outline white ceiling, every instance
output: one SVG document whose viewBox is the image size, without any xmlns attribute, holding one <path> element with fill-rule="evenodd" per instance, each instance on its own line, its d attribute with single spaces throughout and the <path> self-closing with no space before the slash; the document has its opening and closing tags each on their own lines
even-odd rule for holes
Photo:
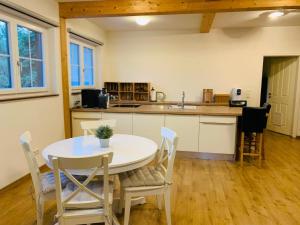
<svg viewBox="0 0 300 225">
<path fill-rule="evenodd" d="M 186 14 L 182 15 L 162 15 L 148 16 L 151 18 L 151 22 L 146 26 L 142 27 L 135 24 L 135 17 L 115 17 L 95 18 L 89 19 L 108 31 L 121 31 L 144 30 L 163 30 L 186 29 L 199 29 L 202 16 L 201 14 Z M 239 12 L 221 13 L 217 13 L 213 24 L 213 28 L 226 28 L 249 27 L 259 27 L 282 26 L 300 26 L 300 11 L 294 10 L 287 10 L 285 16 L 275 19 L 271 19 L 267 16 L 273 11 L 261 11 Z"/>
</svg>

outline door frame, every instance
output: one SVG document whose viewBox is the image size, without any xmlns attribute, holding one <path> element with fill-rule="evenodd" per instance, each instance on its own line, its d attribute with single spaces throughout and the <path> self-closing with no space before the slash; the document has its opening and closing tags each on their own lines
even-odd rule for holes
<svg viewBox="0 0 300 225">
<path fill-rule="evenodd" d="M 263 55 L 262 60 L 262 69 L 261 73 L 263 76 L 263 67 L 264 59 L 267 57 L 297 57 L 298 59 L 298 71 L 296 75 L 296 83 L 294 99 L 294 108 L 293 117 L 292 122 L 293 120 L 292 127 L 292 131 L 291 135 L 294 139 L 295 138 L 298 136 L 300 136 L 300 132 L 298 135 L 297 133 L 299 126 L 298 128 L 298 123 L 300 119 L 300 116 L 296 116 L 299 115 L 300 115 L 300 55 L 298 54 L 283 55 L 281 54 L 273 54 L 271 55 Z"/>
</svg>

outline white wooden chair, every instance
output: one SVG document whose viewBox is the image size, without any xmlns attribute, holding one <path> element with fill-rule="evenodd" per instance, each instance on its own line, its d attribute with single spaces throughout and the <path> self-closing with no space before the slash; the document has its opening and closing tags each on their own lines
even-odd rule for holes
<svg viewBox="0 0 300 225">
<path fill-rule="evenodd" d="M 161 201 L 162 197 L 164 195 L 166 216 L 168 225 L 171 225 L 171 200 L 170 200 L 172 180 L 173 168 L 176 152 L 177 140 L 177 136 L 175 132 L 167 128 L 161 128 L 162 143 L 159 150 L 158 155 L 158 164 L 154 167 L 150 166 L 120 174 L 121 192 L 121 196 L 119 207 L 119 211 L 122 211 L 123 205 L 125 199 L 125 204 L 124 225 L 129 225 L 129 218 L 131 203 L 131 198 L 152 195 L 156 195 L 158 203 L 158 208 L 161 209 Z M 167 169 L 164 164 L 167 160 Z"/>
<path fill-rule="evenodd" d="M 81 127 L 84 132 L 84 136 L 90 135 L 94 135 L 97 128 L 101 126 L 108 126 L 112 128 L 114 128 L 116 125 L 116 120 L 97 120 L 95 121 L 83 121 L 80 123 Z"/>
<path fill-rule="evenodd" d="M 45 201 L 50 200 L 55 200 L 55 185 L 54 174 L 51 172 L 41 173 L 38 166 L 36 159 L 32 150 L 31 144 L 32 140 L 30 132 L 27 131 L 21 135 L 20 140 L 27 162 L 31 174 L 34 190 L 34 195 L 36 203 L 37 213 L 37 225 L 43 225 L 44 205 Z M 70 181 L 63 175 L 61 180 L 63 188 Z"/>
<path fill-rule="evenodd" d="M 119 224 L 112 211 L 113 195 L 113 185 L 109 181 L 109 169 L 108 165 L 112 161 L 113 153 L 105 153 L 107 154 L 83 158 L 62 158 L 52 157 L 52 162 L 55 176 L 58 224 L 61 225 L 88 224 L 105 222 L 105 225 Z M 90 174 L 85 181 L 79 182 L 70 172 L 70 170 L 89 170 Z M 63 189 L 61 185 L 61 172 L 72 181 Z M 99 170 L 99 169 L 103 169 L 103 180 L 94 180 L 94 178 Z"/>
</svg>

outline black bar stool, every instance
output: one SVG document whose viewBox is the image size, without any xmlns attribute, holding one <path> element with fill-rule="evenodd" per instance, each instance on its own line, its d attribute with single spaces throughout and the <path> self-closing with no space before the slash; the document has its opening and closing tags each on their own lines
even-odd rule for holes
<svg viewBox="0 0 300 225">
<path fill-rule="evenodd" d="M 243 160 L 244 156 L 249 156 L 258 157 L 259 159 L 259 166 L 261 166 L 262 155 L 262 151 L 263 131 L 265 126 L 266 118 L 266 108 L 262 107 L 256 108 L 258 107 L 244 107 L 243 109 L 241 127 L 242 134 L 241 132 L 240 155 L 240 163 L 242 167 L 243 165 Z"/>
</svg>

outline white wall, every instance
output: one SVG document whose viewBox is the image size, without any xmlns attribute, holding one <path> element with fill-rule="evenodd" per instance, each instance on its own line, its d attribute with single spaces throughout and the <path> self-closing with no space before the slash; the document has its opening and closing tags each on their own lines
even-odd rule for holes
<svg viewBox="0 0 300 225">
<path fill-rule="evenodd" d="M 208 34 L 203 34 L 193 31 L 163 31 L 151 32 L 147 31 L 133 32 L 113 32 L 108 35 L 109 43 L 109 47 L 105 80 L 112 81 L 116 80 L 121 81 L 149 81 L 159 90 L 164 91 L 167 95 L 167 100 L 179 100 L 181 91 L 185 89 L 188 100 L 197 101 L 201 101 L 203 88 L 213 88 L 215 93 L 229 93 L 232 87 L 240 87 L 250 95 L 248 100 L 251 105 L 259 105 L 262 70 L 263 66 L 263 56 L 276 55 L 300 55 L 300 47 L 299 43 L 300 27 L 276 27 L 278 28 L 236 29 L 214 29 Z"/>
<path fill-rule="evenodd" d="M 0 132 L 1 138 L 0 153 L 2 157 L 0 159 L 0 171 L 2 171 L 0 178 L 0 189 L 20 178 L 29 172 L 27 166 L 23 151 L 19 144 L 19 138 L 20 134 L 27 130 L 31 131 L 33 136 L 33 148 L 41 150 L 49 144 L 64 138 L 63 108 L 61 86 L 61 68 L 60 55 L 59 32 L 55 32 L 55 43 L 51 43 L 51 47 L 56 49 L 54 57 L 56 67 L 55 69 L 57 78 L 54 82 L 59 94 L 58 97 L 45 98 L 28 100 L 24 100 L 0 103 Z M 59 23 L 58 3 L 53 0 L 32 0 L 28 1 L 18 0 L 11 1 L 12 2 Z M 89 21 L 83 19 L 81 20 L 68 22 L 68 27 L 70 27 L 78 32 L 105 42 L 105 33 L 99 28 L 95 26 Z M 44 164 L 40 156 L 40 164 Z M 103 83 L 99 79 L 98 84 Z"/>
<path fill-rule="evenodd" d="M 27 130 L 32 132 L 34 142 L 33 145 L 35 149 L 40 149 L 52 142 L 63 138 L 64 136 L 63 114 L 62 107 L 62 95 L 56 97 L 17 101 L 0 103 L 0 125 L 1 142 L 0 153 L 2 156 L 0 160 L 0 170 L 4 172 L 0 177 L 0 189 L 28 173 L 28 170 L 25 158 L 22 150 L 19 144 L 19 137 L 21 133 Z M 57 22 L 59 21 L 58 14 L 58 4 L 52 0 L 43 0 L 45 1 L 33 0 L 29 1 L 13 0 L 12 2 L 21 6 L 37 13 Z M 54 70 L 59 74 L 56 74 L 58 78 L 56 82 L 57 89 L 59 94 L 61 93 L 61 73 L 59 49 L 59 38 L 60 37 L 56 37 L 56 44 L 50 47 L 58 48 L 55 55 L 57 68 Z M 55 33 L 58 36 L 58 32 Z"/>
</svg>

